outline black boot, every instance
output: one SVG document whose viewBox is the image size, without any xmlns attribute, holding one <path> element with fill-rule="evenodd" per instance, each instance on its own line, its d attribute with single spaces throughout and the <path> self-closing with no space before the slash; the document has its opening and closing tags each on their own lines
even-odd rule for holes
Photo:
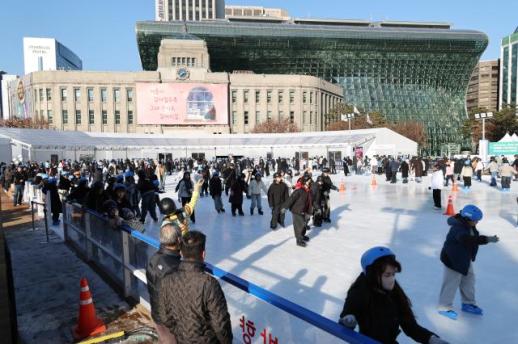
<svg viewBox="0 0 518 344">
<path fill-rule="evenodd" d="M 253 215 L 254 211 L 254 210 L 252 207 L 250 210 L 250 215 Z"/>
<path fill-rule="evenodd" d="M 259 215 L 263 215 L 263 213 L 262 209 L 258 209 L 258 211 Z"/>
<path fill-rule="evenodd" d="M 301 240 L 297 240 L 296 244 L 298 245 L 296 246 L 304 247 L 308 246 L 307 245 L 305 241 Z"/>
<path fill-rule="evenodd" d="M 304 235 L 303 237 L 303 241 L 307 242 L 311 240 L 310 239 L 308 236 Z"/>
</svg>

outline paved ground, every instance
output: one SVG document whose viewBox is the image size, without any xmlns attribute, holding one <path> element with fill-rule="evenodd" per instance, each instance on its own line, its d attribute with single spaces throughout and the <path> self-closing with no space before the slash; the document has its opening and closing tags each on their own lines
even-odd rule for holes
<svg viewBox="0 0 518 344">
<path fill-rule="evenodd" d="M 11 202 L 2 193 L 2 220 L 12 258 L 19 334 L 24 343 L 73 343 L 72 331 L 77 321 L 79 302 L 79 282 L 81 277 L 87 277 L 92 292 L 98 316 L 108 324 L 108 332 L 138 327 L 149 324 L 148 315 L 137 310 L 129 311 L 129 306 L 85 263 L 76 256 L 63 242 L 60 237 L 50 232 L 50 243 L 46 243 L 43 222 L 38 222 L 36 231 L 32 230 L 30 213 L 26 207 L 13 208 Z M 120 321 L 125 318 L 129 321 Z"/>
</svg>

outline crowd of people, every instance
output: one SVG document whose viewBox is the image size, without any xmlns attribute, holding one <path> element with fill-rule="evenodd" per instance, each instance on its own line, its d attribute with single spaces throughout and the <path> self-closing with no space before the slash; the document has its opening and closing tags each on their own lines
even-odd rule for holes
<svg viewBox="0 0 518 344">
<path fill-rule="evenodd" d="M 226 213 L 223 198 L 227 196 L 232 216 L 244 216 L 243 203 L 245 198 L 250 199 L 249 215 L 264 215 L 262 199 L 265 195 L 271 212 L 270 229 L 285 227 L 285 213 L 291 211 L 296 245 L 305 247 L 310 238 L 306 235 L 310 221 L 317 227 L 331 220 L 330 192 L 337 189 L 329 175 L 336 172 L 337 162 L 320 157 L 309 159 L 239 159 L 230 157 L 211 161 L 188 159 L 160 162 L 152 159 L 97 161 L 67 161 L 0 165 L 2 186 L 13 193 L 13 206 L 21 205 L 26 181 L 49 195 L 53 224 L 58 225 L 64 201 L 73 202 L 105 215 L 113 228 L 125 224 L 144 232 L 143 224 L 148 216 L 155 222 L 160 221 L 160 248 L 149 261 L 146 272 L 153 320 L 163 343 L 203 342 L 210 343 L 231 343 L 233 336 L 225 297 L 217 280 L 203 272 L 206 235 L 189 229 L 189 223 L 196 223 L 195 208 L 200 198 L 211 197 L 217 214 Z M 362 272 L 349 290 L 339 322 L 352 330 L 358 325 L 360 332 L 384 343 L 394 343 L 401 329 L 416 342 L 434 344 L 448 343 L 436 334 L 418 325 L 411 307 L 411 302 L 395 278 L 402 268 L 389 248 L 375 247 L 364 254 L 361 260 Z M 491 187 L 500 176 L 503 189 L 508 189 L 518 166 L 517 159 L 511 166 L 506 158 L 493 157 L 486 166 L 478 158 L 436 159 L 375 156 L 346 158 L 339 162 L 346 176 L 352 173 L 385 174 L 387 182 L 396 183 L 400 172 L 403 183 L 413 180 L 419 184 L 430 169 L 435 206 L 440 209 L 440 188 L 462 180 L 464 187 L 469 189 L 473 175 L 480 181 L 485 170 L 491 174 Z M 457 314 L 453 308 L 453 299 L 457 290 L 461 291 L 463 311 L 479 315 L 483 313 L 475 302 L 473 265 L 479 245 L 498 242 L 498 237 L 480 235 L 475 226 L 482 218 L 482 210 L 471 204 L 447 220 L 450 227 L 440 258 L 445 268 L 439 304 L 440 314 L 456 320 Z M 178 201 L 160 195 L 166 191 L 166 175 L 181 174 L 174 186 Z M 262 178 L 271 174 L 272 182 L 267 185 Z"/>
</svg>

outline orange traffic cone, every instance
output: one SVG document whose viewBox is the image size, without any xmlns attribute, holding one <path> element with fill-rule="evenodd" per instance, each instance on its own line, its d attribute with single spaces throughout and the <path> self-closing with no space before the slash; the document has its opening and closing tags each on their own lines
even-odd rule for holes
<svg viewBox="0 0 518 344">
<path fill-rule="evenodd" d="M 446 211 L 444 214 L 445 215 L 452 216 L 456 214 L 454 210 L 452 196 L 449 196 L 448 199 L 448 203 Z"/>
<path fill-rule="evenodd" d="M 371 186 L 377 186 L 377 181 L 375 176 L 373 173 L 371 180 Z"/>
<path fill-rule="evenodd" d="M 452 190 L 450 191 L 454 192 L 458 192 L 459 190 L 457 184 L 458 183 L 453 182 L 452 185 Z"/>
<path fill-rule="evenodd" d="M 82 278 L 80 282 L 81 289 L 80 294 L 80 303 L 78 323 L 73 333 L 76 340 L 83 339 L 95 335 L 102 333 L 106 331 L 106 327 L 103 322 L 103 321 L 97 318 L 95 309 L 92 298 L 86 278 Z"/>
<path fill-rule="evenodd" d="M 346 191 L 345 182 L 342 180 L 339 185 L 339 191 L 340 193 L 344 193 Z"/>
</svg>

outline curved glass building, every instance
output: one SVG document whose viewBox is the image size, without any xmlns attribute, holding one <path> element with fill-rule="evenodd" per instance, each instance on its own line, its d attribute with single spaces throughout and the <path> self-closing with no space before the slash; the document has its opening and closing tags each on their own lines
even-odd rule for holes
<svg viewBox="0 0 518 344">
<path fill-rule="evenodd" d="M 206 41 L 211 59 L 210 63 L 212 71 L 252 70 L 257 73 L 311 75 L 342 85 L 344 89 L 344 101 L 364 111 L 379 111 L 391 121 L 416 120 L 426 124 L 431 152 L 439 152 L 443 144 L 462 144 L 461 123 L 466 117 L 465 97 L 468 84 L 472 71 L 488 43 L 488 37 L 482 32 L 466 30 L 451 30 L 448 24 L 424 23 L 350 21 L 303 20 L 296 19 L 289 22 L 237 22 L 225 21 L 179 22 L 138 22 L 136 28 L 138 45 L 143 67 L 147 70 L 156 70 L 158 50 L 162 38 L 196 37 Z"/>
</svg>

